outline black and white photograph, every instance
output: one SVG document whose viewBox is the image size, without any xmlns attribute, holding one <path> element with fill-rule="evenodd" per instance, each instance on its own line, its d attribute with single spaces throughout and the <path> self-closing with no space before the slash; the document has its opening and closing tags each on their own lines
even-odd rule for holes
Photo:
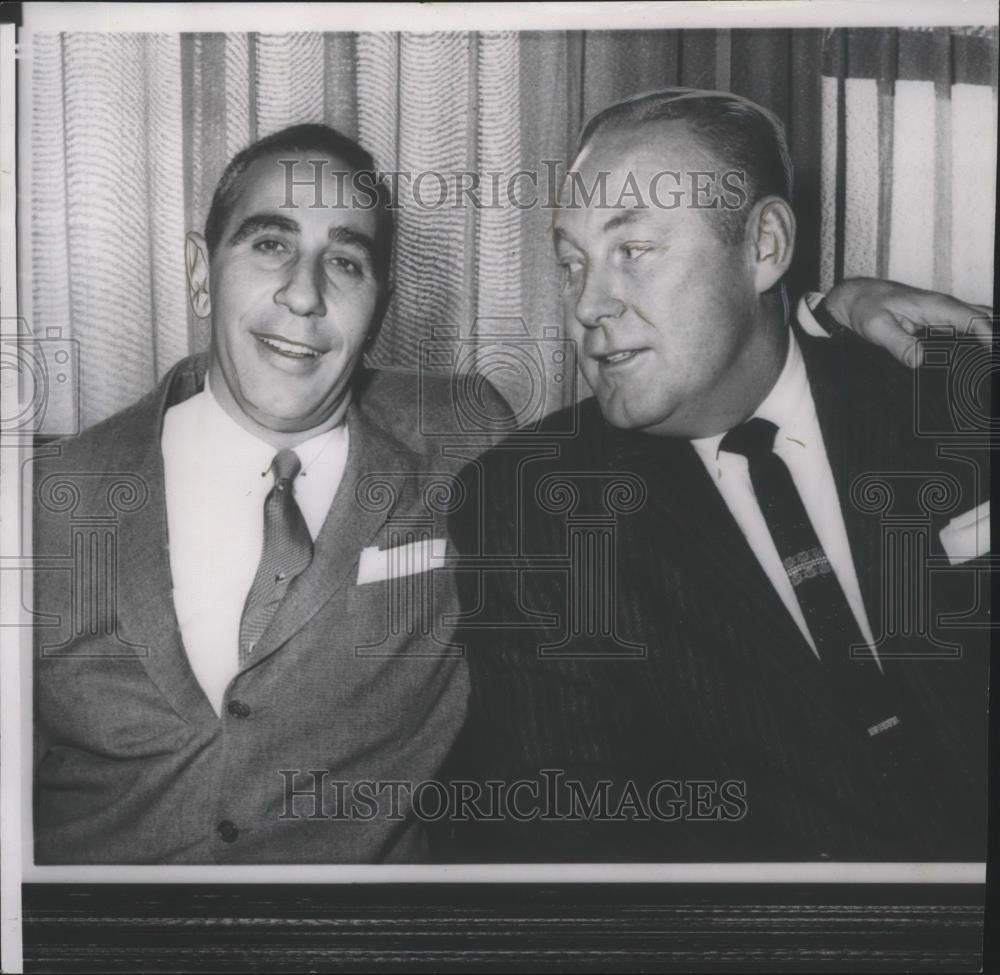
<svg viewBox="0 0 1000 975">
<path fill-rule="evenodd" d="M 623 4 L 4 4 L 0 38 L 0 323 L 2 327 L 1 796 L 3 972 L 454 970 L 979 972 L 1000 955 L 985 942 L 992 563 L 989 513 L 994 419 L 998 11 L 995 3 L 778 1 Z"/>
</svg>

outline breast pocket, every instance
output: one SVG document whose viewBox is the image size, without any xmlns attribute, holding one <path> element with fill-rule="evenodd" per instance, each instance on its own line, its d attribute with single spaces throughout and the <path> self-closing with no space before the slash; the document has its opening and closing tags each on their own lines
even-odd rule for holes
<svg viewBox="0 0 1000 975">
<path fill-rule="evenodd" d="M 355 641 L 355 651 L 358 656 L 393 656 L 401 654 L 436 657 L 455 655 L 456 649 L 451 639 L 457 603 L 453 571 L 449 569 L 434 569 L 356 586 L 348 595 L 348 608 Z"/>
</svg>

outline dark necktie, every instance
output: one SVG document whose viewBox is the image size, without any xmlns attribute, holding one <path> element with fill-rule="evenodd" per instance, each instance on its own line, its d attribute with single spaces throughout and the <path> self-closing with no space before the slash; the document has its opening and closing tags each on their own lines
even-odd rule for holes
<svg viewBox="0 0 1000 975">
<path fill-rule="evenodd" d="M 239 638 L 239 660 L 241 666 L 245 663 L 276 611 L 290 584 L 311 562 L 313 551 L 311 536 L 293 494 L 293 482 L 301 467 L 297 453 L 286 449 L 277 453 L 271 465 L 275 483 L 264 502 L 264 525 L 262 554 L 254 580 L 248 594 L 241 619 Z"/>
<path fill-rule="evenodd" d="M 831 680 L 837 683 L 842 702 L 860 723 L 859 730 L 868 738 L 887 742 L 900 733 L 884 735 L 902 724 L 885 680 L 866 643 L 841 586 L 818 539 L 787 466 L 773 450 L 777 426 L 763 418 L 751 418 L 725 435 L 719 449 L 746 456 L 751 482 L 759 504 L 821 660 Z"/>
</svg>

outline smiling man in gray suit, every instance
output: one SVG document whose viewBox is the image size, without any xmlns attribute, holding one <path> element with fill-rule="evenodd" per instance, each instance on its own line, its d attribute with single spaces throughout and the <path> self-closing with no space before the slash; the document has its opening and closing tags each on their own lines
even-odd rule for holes
<svg viewBox="0 0 1000 975">
<path fill-rule="evenodd" d="M 372 157 L 351 140 L 324 126 L 303 125 L 270 136 L 236 156 L 219 181 L 203 237 L 190 235 L 187 254 L 192 306 L 213 323 L 210 354 L 181 361 L 143 401 L 48 452 L 36 465 L 36 556 L 77 556 L 76 572 L 39 570 L 36 575 L 35 764 L 35 855 L 39 863 L 356 862 L 419 860 L 425 856 L 423 833 L 411 812 L 406 784 L 433 778 L 463 719 L 467 694 L 465 666 L 441 621 L 456 608 L 451 573 L 439 567 L 447 545 L 438 505 L 442 477 L 418 445 L 416 411 L 447 411 L 452 393 L 447 380 L 424 377 L 419 397 L 415 377 L 359 368 L 388 298 L 393 215 L 386 191 L 372 182 L 345 205 L 314 206 L 317 199 L 342 200 L 344 175 L 375 171 Z M 94 562 L 95 524 L 109 529 L 115 545 Z"/>
</svg>

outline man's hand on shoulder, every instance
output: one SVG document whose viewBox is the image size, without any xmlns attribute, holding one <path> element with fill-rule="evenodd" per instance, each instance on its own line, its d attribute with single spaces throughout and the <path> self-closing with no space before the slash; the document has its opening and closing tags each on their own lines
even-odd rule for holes
<svg viewBox="0 0 1000 975">
<path fill-rule="evenodd" d="M 993 313 L 990 307 L 967 303 L 948 295 L 916 288 L 896 282 L 869 278 L 853 278 L 836 285 L 825 297 L 825 308 L 837 322 L 873 344 L 886 349 L 899 361 L 912 368 L 922 364 L 923 351 L 919 340 L 925 330 L 932 328 L 952 328 L 956 336 L 976 335 L 988 346 L 993 340 Z"/>
</svg>

